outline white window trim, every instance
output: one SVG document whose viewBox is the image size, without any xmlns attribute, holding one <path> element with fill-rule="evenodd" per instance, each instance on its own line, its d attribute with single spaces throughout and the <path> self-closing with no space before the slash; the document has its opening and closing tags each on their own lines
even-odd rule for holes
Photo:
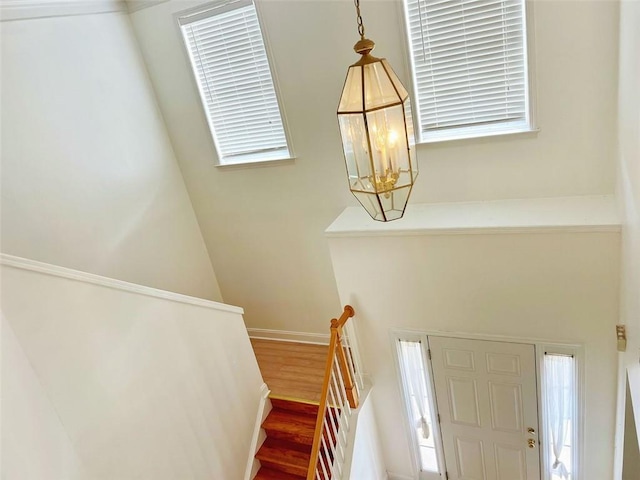
<svg viewBox="0 0 640 480">
<path fill-rule="evenodd" d="M 527 97 L 528 125 L 497 131 L 489 127 L 482 132 L 477 126 L 473 132 L 465 131 L 470 127 L 442 131 L 428 139 L 424 139 L 420 125 L 420 114 L 417 102 L 416 78 L 414 74 L 415 68 L 409 40 L 409 25 L 405 0 L 400 0 L 398 4 L 399 14 L 402 21 L 402 29 L 404 37 L 402 44 L 405 61 L 404 68 L 405 78 L 411 79 L 408 83 L 411 97 L 414 101 L 414 112 L 413 119 L 416 136 L 416 145 L 424 145 L 436 143 L 464 141 L 496 136 L 514 136 L 536 134 L 540 131 L 538 123 L 537 104 L 536 66 L 535 55 L 535 37 L 534 0 L 525 0 L 525 34 L 527 41 L 527 47 L 525 51 L 527 66 L 528 80 L 527 85 L 528 93 Z"/>
<path fill-rule="evenodd" d="M 226 9 L 234 4 L 245 0 L 216 0 L 173 13 L 174 23 L 181 43 L 186 67 L 189 72 L 190 80 L 199 101 L 201 117 L 207 127 L 214 153 L 215 161 L 214 166 L 223 169 L 236 169 L 272 166 L 288 164 L 296 160 L 292 139 L 279 85 L 278 75 L 273 63 L 271 44 L 267 30 L 264 26 L 262 7 L 260 0 L 250 0 L 254 4 L 262 36 L 275 93 L 282 121 L 282 125 L 290 156 L 281 158 L 265 160 L 253 160 L 231 163 L 222 163 L 218 154 L 218 150 L 213 133 L 213 129 L 202 99 L 202 95 L 191 64 L 190 53 L 184 40 L 181 25 L 181 19 L 190 16 L 206 15 L 209 11 L 220 8 Z"/>
<path fill-rule="evenodd" d="M 545 443 L 546 439 L 550 434 L 547 429 L 544 396 L 543 369 L 545 352 L 558 354 L 573 355 L 576 366 L 576 384 L 575 427 L 572 440 L 572 457 L 573 467 L 572 480 L 582 480 L 584 452 L 585 413 L 585 347 L 578 343 L 556 343 L 541 339 L 465 333 L 403 329 L 392 328 L 389 332 L 398 382 L 399 392 L 403 401 L 403 423 L 410 447 L 415 478 L 424 478 L 418 476 L 420 472 L 420 461 L 409 421 L 409 407 L 406 401 L 407 396 L 404 390 L 400 361 L 399 340 L 421 341 L 423 346 L 423 356 L 429 372 L 428 388 L 430 397 L 430 406 L 437 415 L 438 409 L 435 400 L 431 360 L 427 358 L 424 345 L 428 345 L 428 337 L 440 337 L 528 344 L 534 346 L 536 358 L 536 379 L 538 387 L 538 406 L 539 416 L 538 421 L 540 464 L 542 480 L 551 480 L 550 469 L 550 460 Z M 445 467 L 440 427 L 437 421 L 433 427 L 440 468 Z"/>
</svg>

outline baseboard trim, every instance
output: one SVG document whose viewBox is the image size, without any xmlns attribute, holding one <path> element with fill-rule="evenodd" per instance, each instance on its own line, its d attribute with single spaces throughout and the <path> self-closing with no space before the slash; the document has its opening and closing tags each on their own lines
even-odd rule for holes
<svg viewBox="0 0 640 480">
<path fill-rule="evenodd" d="M 330 340 L 330 334 L 322 334 L 277 330 L 253 328 L 247 328 L 248 333 L 250 338 L 269 340 L 274 340 L 288 342 L 302 343 L 328 345 Z"/>
</svg>

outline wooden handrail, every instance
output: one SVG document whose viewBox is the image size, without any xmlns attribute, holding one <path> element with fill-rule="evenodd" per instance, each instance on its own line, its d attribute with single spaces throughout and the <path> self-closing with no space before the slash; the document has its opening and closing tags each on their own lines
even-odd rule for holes
<svg viewBox="0 0 640 480">
<path fill-rule="evenodd" d="M 320 455 L 320 451 L 324 429 L 323 427 L 327 413 L 332 374 L 335 362 L 337 361 L 344 385 L 344 392 L 350 407 L 354 409 L 358 407 L 359 400 L 354 377 L 353 379 L 344 348 L 342 346 L 342 330 L 349 318 L 353 317 L 355 313 L 354 309 L 350 305 L 346 305 L 340 318 L 331 320 L 331 331 L 329 347 L 322 390 L 316 423 L 313 444 L 308 472 L 307 476 L 307 480 L 314 480 Z"/>
<path fill-rule="evenodd" d="M 331 324 L 331 328 L 335 327 L 340 329 L 340 334 L 343 327 L 346 323 L 348 319 L 354 316 L 355 312 L 352 306 L 346 305 L 343 310 L 343 312 L 339 319 L 332 319 Z"/>
</svg>

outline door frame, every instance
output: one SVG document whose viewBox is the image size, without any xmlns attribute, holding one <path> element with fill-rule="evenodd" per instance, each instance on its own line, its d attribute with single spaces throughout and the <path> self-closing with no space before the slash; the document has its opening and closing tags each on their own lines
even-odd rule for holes
<svg viewBox="0 0 640 480">
<path fill-rule="evenodd" d="M 432 365 L 427 353 L 428 337 L 444 337 L 462 339 L 525 344 L 534 345 L 536 374 L 539 443 L 541 480 L 551 480 L 550 472 L 550 447 L 546 439 L 549 433 L 546 424 L 547 414 L 544 401 L 543 369 L 545 352 L 559 354 L 572 355 L 575 360 L 576 372 L 576 384 L 575 425 L 572 441 L 572 461 L 573 471 L 572 480 L 582 480 L 584 449 L 583 434 L 584 430 L 585 392 L 584 370 L 585 348 L 582 343 L 566 343 L 545 339 L 470 333 L 392 328 L 389 333 L 398 381 L 398 386 L 403 405 L 403 423 L 409 444 L 413 464 L 414 478 L 421 480 L 426 477 L 420 476 L 420 464 L 419 455 L 409 422 L 409 412 L 401 368 L 398 344 L 398 340 L 420 341 L 423 346 L 423 358 L 429 374 L 428 389 L 430 406 L 436 414 L 438 413 L 433 376 Z M 434 421 L 434 438 L 439 466 L 445 466 L 444 453 L 439 423 Z"/>
</svg>

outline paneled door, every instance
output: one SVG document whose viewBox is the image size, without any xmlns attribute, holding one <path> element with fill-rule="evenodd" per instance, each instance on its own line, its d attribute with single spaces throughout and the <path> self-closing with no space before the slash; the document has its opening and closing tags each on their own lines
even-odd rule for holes
<svg viewBox="0 0 640 480">
<path fill-rule="evenodd" d="M 541 480 L 538 434 L 537 387 L 534 345 L 473 340 L 430 336 L 429 343 L 437 404 L 447 472 L 449 480 Z"/>
</svg>

